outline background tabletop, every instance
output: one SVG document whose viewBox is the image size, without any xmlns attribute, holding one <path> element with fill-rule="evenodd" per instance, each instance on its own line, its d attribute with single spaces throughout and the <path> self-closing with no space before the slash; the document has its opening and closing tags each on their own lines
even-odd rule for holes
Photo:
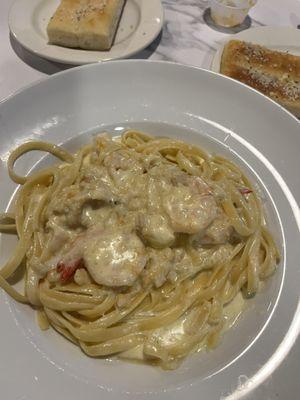
<svg viewBox="0 0 300 400">
<path fill-rule="evenodd" d="M 210 24 L 206 10 L 208 6 L 208 0 L 162 0 L 165 11 L 165 20 L 162 32 L 159 36 L 148 48 L 137 54 L 132 58 L 173 61 L 205 68 L 209 68 L 214 54 L 220 43 L 229 34 L 218 30 Z M 25 86 L 42 78 L 71 67 L 42 59 L 21 47 L 9 33 L 8 24 L 8 12 L 14 0 L 0 0 L 0 101 Z M 289 355 L 268 380 L 247 398 L 258 400 L 294 400 L 299 399 L 300 385 L 298 361 L 300 360 L 300 339 L 289 354 Z M 257 4 L 251 11 L 247 26 L 288 26 L 300 29 L 300 0 L 258 0 Z"/>
<path fill-rule="evenodd" d="M 205 68 L 209 68 L 214 54 L 219 45 L 229 34 L 221 32 L 206 23 L 205 18 L 209 0 L 162 0 L 165 11 L 165 21 L 162 33 L 148 48 L 133 57 L 137 58 L 173 61 Z M 8 12 L 14 0 L 0 0 L 0 100 L 6 97 L 17 90 L 48 75 L 55 73 L 70 67 L 68 66 L 45 60 L 31 53 L 18 44 L 9 34 L 8 23 Z M 300 27 L 300 0 L 258 0 L 257 4 L 250 12 L 251 21 L 248 22 L 254 27 L 268 25 Z"/>
</svg>

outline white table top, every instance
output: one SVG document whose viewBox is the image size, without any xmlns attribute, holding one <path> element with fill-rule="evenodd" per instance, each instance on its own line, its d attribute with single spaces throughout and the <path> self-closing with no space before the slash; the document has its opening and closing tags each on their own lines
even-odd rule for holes
<svg viewBox="0 0 300 400">
<path fill-rule="evenodd" d="M 157 60 L 169 60 L 202 67 L 209 68 L 214 53 L 220 41 L 228 34 L 217 31 L 208 26 L 203 19 L 203 14 L 207 6 L 207 0 L 163 0 L 165 8 L 165 22 L 162 34 L 149 48 L 136 55 L 134 58 L 147 58 Z M 18 90 L 31 83 L 67 68 L 66 66 L 42 59 L 24 49 L 10 36 L 7 23 L 8 17 L 8 12 L 13 0 L 0 0 L 0 101 Z M 295 400 L 299 398 L 300 384 L 298 362 L 300 358 L 300 339 L 290 353 L 290 354 L 268 380 L 255 391 L 247 399 L 272 400 L 282 399 L 289 400 Z M 300 0 L 258 0 L 258 4 L 251 11 L 252 26 L 273 25 L 300 27 Z"/>
</svg>

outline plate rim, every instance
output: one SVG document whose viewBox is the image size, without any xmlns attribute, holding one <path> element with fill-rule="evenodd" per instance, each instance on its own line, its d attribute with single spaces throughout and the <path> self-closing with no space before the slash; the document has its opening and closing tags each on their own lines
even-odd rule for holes
<svg viewBox="0 0 300 400">
<path fill-rule="evenodd" d="M 220 76 L 223 78 L 243 87 L 261 96 L 271 102 L 282 110 L 290 116 L 295 121 L 300 125 L 300 120 L 293 114 L 288 110 L 280 104 L 256 89 L 246 84 L 228 76 L 222 74 L 218 72 L 195 65 L 187 65 L 180 62 L 175 61 L 163 60 L 139 59 L 122 59 L 110 60 L 105 61 L 105 63 L 117 62 L 120 63 L 144 63 L 163 64 L 161 65 L 167 64 L 190 69 L 203 71 L 213 75 Z M 45 81 L 51 80 L 58 76 L 70 73 L 72 71 L 82 70 L 86 68 L 90 68 L 94 64 L 101 64 L 102 62 L 97 63 L 89 63 L 77 65 L 73 67 L 63 70 L 56 72 L 55 74 L 43 76 L 36 80 L 20 88 L 13 91 L 5 97 L 0 100 L 0 106 L 4 103 L 18 94 L 28 89 L 36 86 L 41 83 Z"/>
<path fill-rule="evenodd" d="M 41 58 L 62 64 L 78 66 L 91 64 L 124 59 L 131 57 L 148 47 L 159 35 L 163 28 L 165 17 L 165 10 L 161 0 L 157 0 L 157 20 L 156 18 L 157 28 L 150 36 L 145 35 L 145 40 L 144 40 L 140 46 L 136 46 L 136 48 L 112 57 L 108 56 L 109 51 L 102 52 L 100 51 L 84 50 L 89 56 L 95 54 L 95 58 L 91 57 L 88 61 L 84 61 L 81 57 L 77 58 L 76 55 L 76 51 L 80 51 L 80 49 L 65 48 L 62 46 L 57 46 L 61 49 L 74 52 L 74 56 L 56 56 L 52 54 L 53 51 L 46 41 L 45 44 L 45 52 L 29 45 L 27 40 L 23 41 L 20 33 L 12 21 L 14 17 L 14 8 L 18 6 L 18 3 L 24 2 L 24 0 L 14 0 L 9 9 L 8 16 L 8 24 L 10 33 L 17 42 L 28 51 Z M 43 0 L 38 0 L 40 4 Z M 141 38 L 144 38 L 142 35 Z"/>
</svg>

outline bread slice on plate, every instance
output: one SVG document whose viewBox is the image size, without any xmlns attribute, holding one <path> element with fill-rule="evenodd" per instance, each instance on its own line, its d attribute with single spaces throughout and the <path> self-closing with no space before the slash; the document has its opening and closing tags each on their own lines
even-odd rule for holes
<svg viewBox="0 0 300 400">
<path fill-rule="evenodd" d="M 62 0 L 60 4 L 48 23 L 47 32 L 49 39 L 49 43 L 65 47 L 78 48 L 90 50 L 109 50 L 112 46 L 124 5 L 126 0 Z"/>
<path fill-rule="evenodd" d="M 286 53 L 270 50 L 264 47 L 246 42 L 235 40 L 231 40 L 226 44 L 222 55 L 220 71 L 223 74 L 238 80 L 258 90 L 279 103 L 300 118 L 300 57 Z"/>
</svg>

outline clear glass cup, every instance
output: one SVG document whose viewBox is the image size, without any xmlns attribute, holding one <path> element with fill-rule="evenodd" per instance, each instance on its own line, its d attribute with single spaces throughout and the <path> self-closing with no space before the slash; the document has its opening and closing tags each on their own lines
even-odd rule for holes
<svg viewBox="0 0 300 400">
<path fill-rule="evenodd" d="M 217 25 L 225 27 L 233 27 L 242 24 L 247 16 L 249 11 L 257 2 L 257 0 L 210 0 L 211 18 Z"/>
</svg>

